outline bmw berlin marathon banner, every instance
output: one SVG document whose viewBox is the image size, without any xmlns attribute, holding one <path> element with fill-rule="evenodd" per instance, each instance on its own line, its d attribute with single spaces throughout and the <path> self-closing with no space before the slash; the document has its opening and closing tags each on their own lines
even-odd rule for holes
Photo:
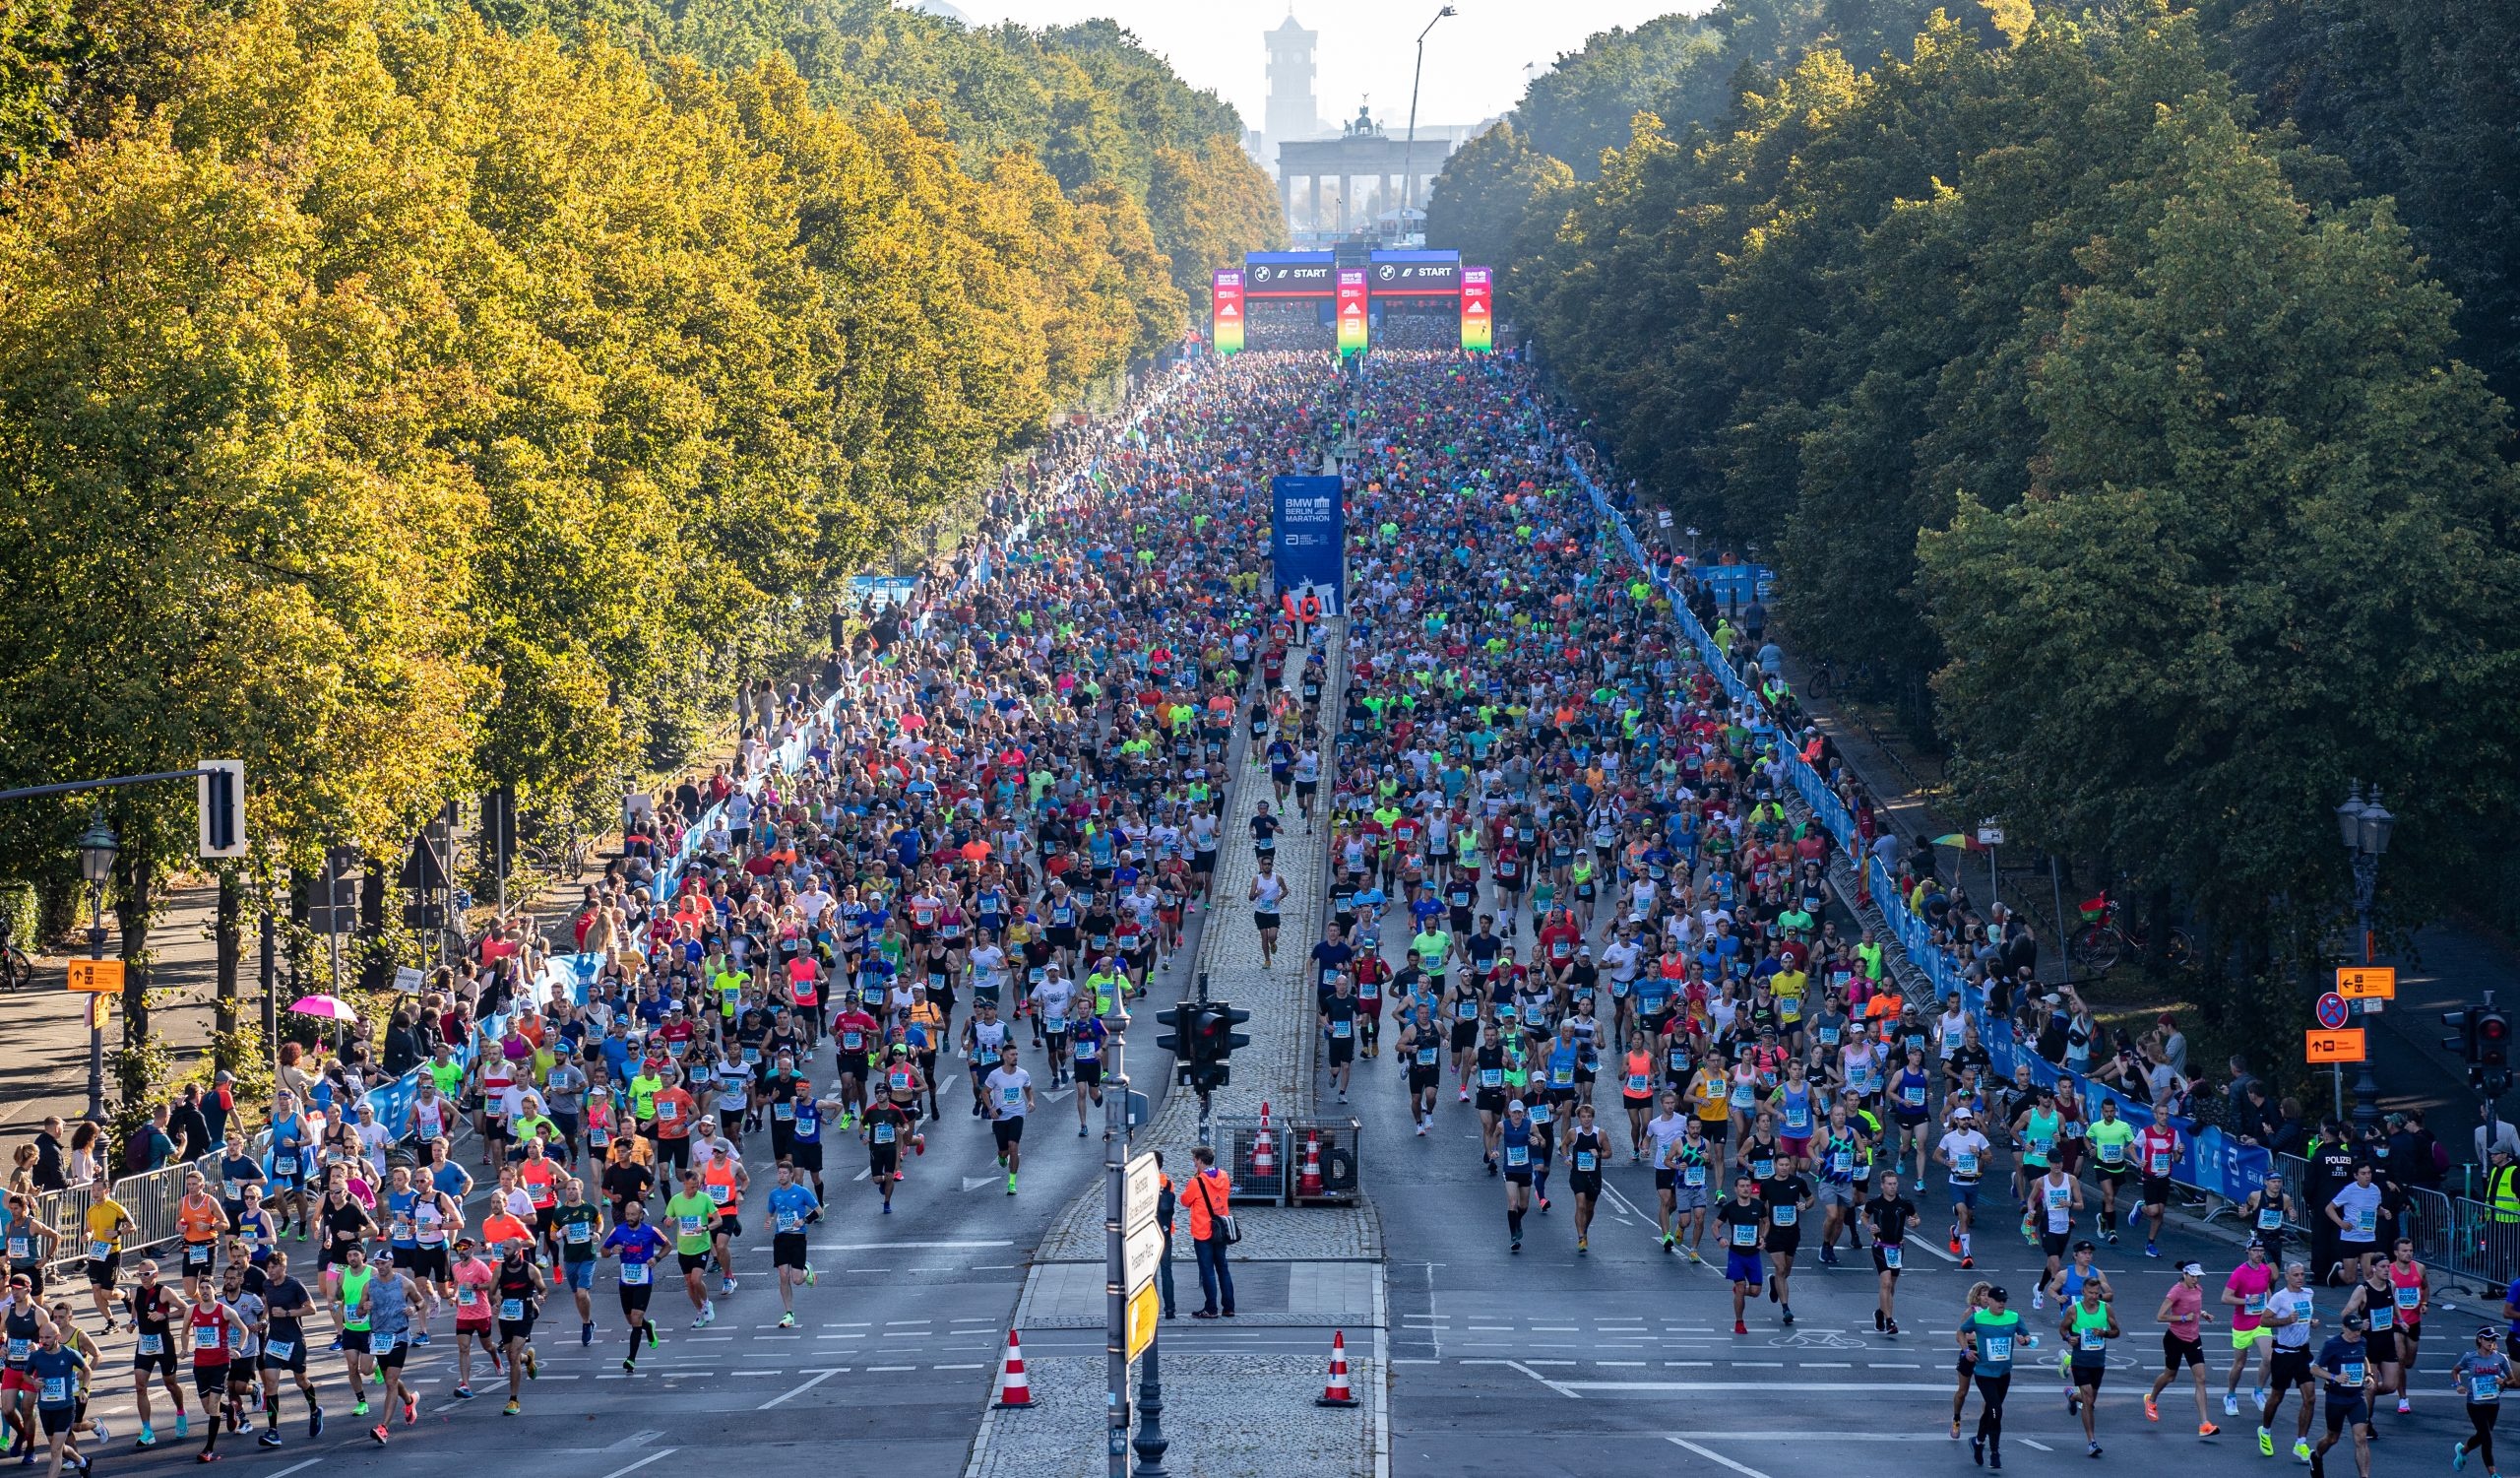
<svg viewBox="0 0 2520 1478">
<path fill-rule="evenodd" d="M 1344 485 L 1340 476 L 1277 476 L 1272 479 L 1273 508 L 1272 533 L 1273 568 L 1278 592 L 1292 594 L 1299 605 L 1306 593 L 1319 596 L 1324 615 L 1337 616 L 1344 609 Z"/>
</svg>

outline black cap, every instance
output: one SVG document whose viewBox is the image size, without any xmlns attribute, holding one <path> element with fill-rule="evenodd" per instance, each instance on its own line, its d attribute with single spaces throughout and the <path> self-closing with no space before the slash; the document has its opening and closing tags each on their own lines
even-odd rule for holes
<svg viewBox="0 0 2520 1478">
<path fill-rule="evenodd" d="M 1987 1297 L 1990 1302 L 1998 1304 L 2004 1304 L 2008 1302 L 2007 1291 L 2000 1286 L 1990 1286 L 1987 1291 Z"/>
</svg>

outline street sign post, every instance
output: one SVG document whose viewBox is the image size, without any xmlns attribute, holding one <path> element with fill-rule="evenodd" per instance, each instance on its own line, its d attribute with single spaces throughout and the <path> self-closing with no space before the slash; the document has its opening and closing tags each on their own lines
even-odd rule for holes
<svg viewBox="0 0 2520 1478">
<path fill-rule="evenodd" d="M 125 966 L 121 959 L 75 959 L 68 962 L 66 987 L 69 991 L 104 994 L 119 994 L 124 988 Z"/>
<path fill-rule="evenodd" d="M 2351 1001 L 2393 1000 L 2396 993 L 2396 971 L 2394 967 L 2368 965 L 2340 967 L 2336 970 L 2336 993 Z"/>
<path fill-rule="evenodd" d="M 2319 996 L 2315 1008 L 2315 1017 L 2321 1027 L 2329 1031 L 2343 1030 L 2349 1024 L 2350 1008 L 2346 998 L 2335 993 L 2327 993 Z"/>
<path fill-rule="evenodd" d="M 2305 1053 L 2307 1061 L 2311 1064 L 2361 1062 L 2366 1059 L 2365 1031 L 2359 1027 L 2339 1030 L 2312 1030 L 2306 1033 Z"/>
<path fill-rule="evenodd" d="M 1161 1192 L 1162 1173 L 1154 1154 L 1146 1153 L 1134 1157 L 1127 1163 L 1124 1187 L 1123 1232 L 1130 1232 L 1154 1222 Z"/>
<path fill-rule="evenodd" d="M 1162 1262 L 1165 1240 L 1162 1231 L 1150 1222 L 1126 1234 L 1123 1285 L 1132 1288 L 1155 1278 Z"/>
</svg>

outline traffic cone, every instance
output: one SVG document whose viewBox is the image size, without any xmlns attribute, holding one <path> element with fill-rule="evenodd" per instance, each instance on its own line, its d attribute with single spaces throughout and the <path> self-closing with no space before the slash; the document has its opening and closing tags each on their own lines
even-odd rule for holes
<svg viewBox="0 0 2520 1478">
<path fill-rule="evenodd" d="M 1316 1405 L 1326 1407 L 1354 1407 L 1360 1404 L 1352 1392 L 1344 1340 L 1344 1330 L 1335 1331 L 1329 1374 L 1324 1395 L 1316 1400 Z"/>
<path fill-rule="evenodd" d="M 993 1404 L 1000 1409 L 1031 1406 L 1032 1401 L 1027 1375 L 1016 1331 L 1010 1327 L 1008 1343 L 997 1398 Z"/>
<path fill-rule="evenodd" d="M 1320 1148 L 1318 1130 L 1313 1130 L 1307 1136 L 1304 1163 L 1298 1181 L 1296 1193 L 1300 1197 L 1316 1197 L 1323 1193 L 1324 1186 L 1319 1157 Z"/>
<path fill-rule="evenodd" d="M 1251 1166 L 1253 1179 L 1257 1182 L 1265 1183 L 1275 1179 L 1277 1175 L 1274 1152 L 1274 1130 L 1272 1126 L 1270 1106 L 1265 1100 L 1261 1108 L 1258 1136 L 1253 1152 Z"/>
</svg>

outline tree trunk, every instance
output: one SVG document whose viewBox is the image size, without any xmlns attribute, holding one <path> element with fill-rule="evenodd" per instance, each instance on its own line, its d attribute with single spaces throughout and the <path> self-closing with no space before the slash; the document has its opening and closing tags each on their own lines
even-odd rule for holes
<svg viewBox="0 0 2520 1478">
<path fill-rule="evenodd" d="M 240 1025 L 239 973 L 241 947 L 240 891 L 232 869 L 222 868 L 220 873 L 215 934 L 216 962 L 216 1029 L 223 1039 L 235 1033 Z M 231 1063 L 222 1062 L 219 1065 L 232 1067 Z"/>
<path fill-rule="evenodd" d="M 2168 885 L 2154 888 L 2147 900 L 2146 944 L 2144 969 L 2147 979 L 2160 980 L 2168 976 L 2169 941 L 2172 924 L 2172 894 Z"/>
<path fill-rule="evenodd" d="M 120 1098 L 114 1122 L 125 1126 L 146 1114 L 146 1105 L 155 1087 L 154 1045 L 147 995 L 151 978 L 149 943 L 154 917 L 157 865 L 145 847 L 128 847 L 118 856 L 119 895 L 114 908 L 121 934 L 121 956 L 127 969 L 122 998 L 124 1021 L 122 1048 L 113 1069 Z"/>
</svg>

